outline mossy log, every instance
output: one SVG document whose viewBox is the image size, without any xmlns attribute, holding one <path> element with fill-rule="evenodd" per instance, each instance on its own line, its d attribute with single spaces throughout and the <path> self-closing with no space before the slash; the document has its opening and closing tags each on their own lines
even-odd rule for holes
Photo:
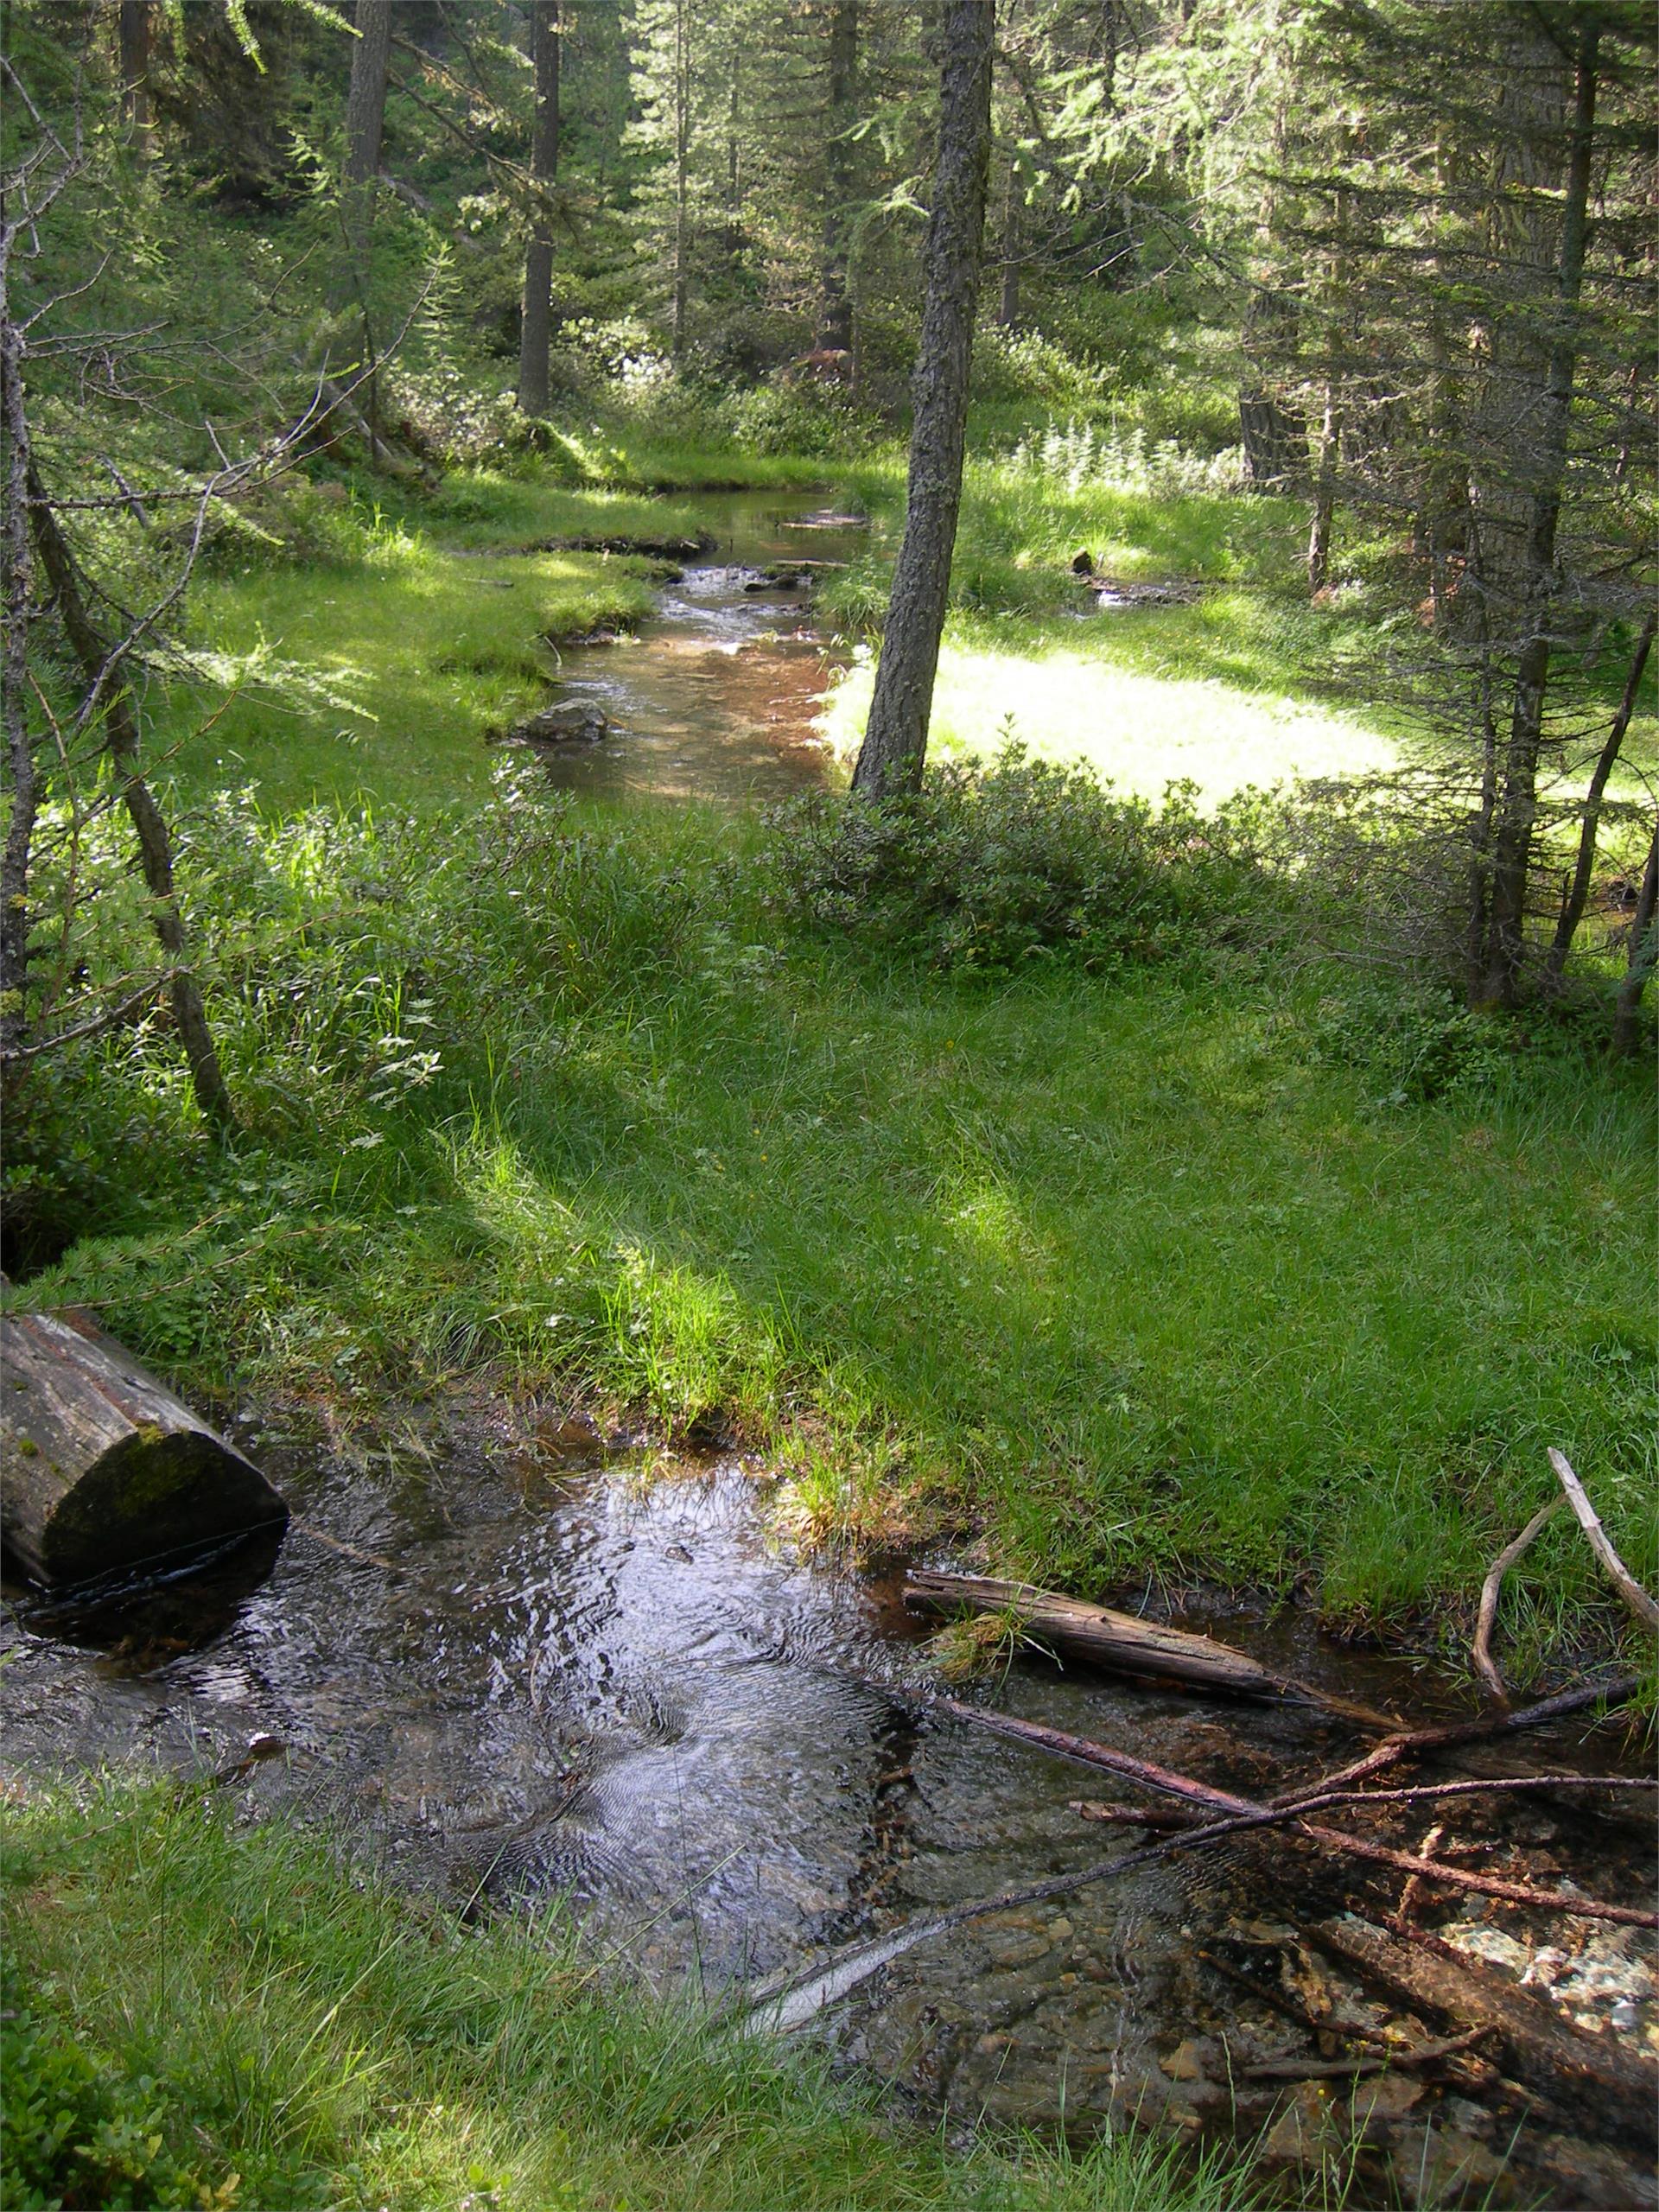
<svg viewBox="0 0 1659 2212">
<path fill-rule="evenodd" d="M 1032 1639 L 1050 1643 L 1057 1652 L 1109 1669 L 1244 1696 L 1283 1699 L 1311 1703 L 1368 1726 L 1393 1727 L 1388 1715 L 1266 1669 L 1243 1652 L 1212 1638 L 1157 1624 L 1017 1581 L 913 1568 L 906 1579 L 905 1604 L 941 1612 L 1007 1613 Z"/>
<path fill-rule="evenodd" d="M 0 1530 L 7 1548 L 32 1576 L 48 1585 L 73 1585 L 112 1573 L 162 1567 L 239 1534 L 280 1529 L 288 1518 L 284 1501 L 257 1468 L 196 1417 L 182 1402 L 86 1318 L 27 1313 L 0 1317 Z"/>
</svg>

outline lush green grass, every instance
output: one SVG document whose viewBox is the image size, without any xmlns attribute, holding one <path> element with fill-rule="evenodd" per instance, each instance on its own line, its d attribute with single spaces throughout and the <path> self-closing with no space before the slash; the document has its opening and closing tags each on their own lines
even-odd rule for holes
<svg viewBox="0 0 1659 2212">
<path fill-rule="evenodd" d="M 5 1809 L 3 2199 L 10 2212 L 59 2203 L 347 2212 L 347 2207 L 482 2212 L 1202 2212 L 1241 2203 L 1240 2181 L 1180 2174 L 1147 2142 L 1118 2137 L 1084 2158 L 1014 2145 L 953 2156 L 936 2139 L 883 2125 L 866 2095 L 832 2082 L 821 2064 L 728 2031 L 692 2002 L 664 2003 L 606 1986 L 556 1910 L 481 1928 L 384 1889 L 281 1821 L 244 1827 L 199 1792 L 129 1783 L 33 1793 Z"/>
<path fill-rule="evenodd" d="M 92 1116 L 75 1094 L 41 1139 L 46 1209 L 82 1238 L 29 1296 L 93 1301 L 121 1333 L 190 1379 L 324 1395 L 371 1422 L 382 1395 L 485 1363 L 649 1405 L 671 1426 L 715 1407 L 736 1414 L 793 1469 L 792 1511 L 823 1535 L 957 1519 L 985 1525 L 1001 1559 L 1088 1590 L 1156 1567 L 1284 1584 L 1310 1568 L 1329 1612 L 1397 1617 L 1471 1595 L 1491 1554 L 1548 1491 L 1547 1443 L 1575 1457 L 1637 1572 L 1659 1567 L 1644 1503 L 1656 1473 L 1650 1326 L 1636 1289 L 1647 1268 L 1653 1120 L 1639 1076 L 1611 1079 L 1567 1054 L 1539 1060 L 1430 1002 L 1394 1001 L 1341 969 L 1282 974 L 1275 952 L 1192 952 L 1172 967 L 1090 976 L 1040 963 L 1019 980 L 954 981 L 785 932 L 759 900 L 752 830 L 692 815 L 584 824 L 527 791 L 468 824 L 314 817 L 281 827 L 227 805 L 200 836 L 197 899 L 226 934 L 218 1017 L 248 1127 L 235 1159 L 220 1163 L 194 1141 L 162 1039 L 106 1048 Z M 1594 1586 L 1566 1541 L 1529 1566 L 1567 1597 Z"/>
<path fill-rule="evenodd" d="M 1308 604 L 1302 564 L 1307 512 L 1296 500 L 1096 477 L 1074 480 L 1031 462 L 970 457 L 935 707 L 934 746 L 958 756 L 988 760 L 1012 734 L 1037 753 L 1084 764 L 1125 789 L 1156 797 L 1172 779 L 1192 779 L 1211 802 L 1241 788 L 1385 771 L 1421 753 L 1422 738 L 1381 683 L 1380 597 L 1356 577 L 1322 607 Z M 874 520 L 868 552 L 823 594 L 829 613 L 853 628 L 879 623 L 903 523 L 903 464 L 868 462 L 846 472 Z M 1100 572 L 1122 581 L 1197 586 L 1190 602 L 1096 609 L 1069 565 L 1086 550 Z M 1659 760 L 1656 676 L 1651 671 L 1611 793 L 1639 798 Z M 874 662 L 867 652 L 832 697 L 825 725 L 839 752 L 855 753 L 868 709 Z M 1597 677 L 1606 717 L 1616 707 L 1624 673 L 1616 653 L 1605 657 Z M 1572 788 L 1581 786 L 1603 732 L 1592 721 Z M 1351 551 L 1359 575 L 1387 553 L 1362 543 Z"/>
<path fill-rule="evenodd" d="M 175 683 L 157 721 L 154 741 L 186 787 L 209 789 L 253 782 L 276 810 L 359 795 L 370 804 L 427 807 L 488 792 L 499 760 L 486 743 L 548 697 L 560 640 L 642 614 L 652 603 L 648 563 L 629 557 L 557 552 L 480 554 L 480 550 L 573 534 L 627 535 L 648 524 L 658 536 L 676 525 L 642 500 L 588 498 L 488 479 L 454 484 L 417 516 L 342 517 L 315 562 L 223 557 L 195 589 L 192 634 L 235 688 L 229 703 L 197 683 Z"/>
</svg>

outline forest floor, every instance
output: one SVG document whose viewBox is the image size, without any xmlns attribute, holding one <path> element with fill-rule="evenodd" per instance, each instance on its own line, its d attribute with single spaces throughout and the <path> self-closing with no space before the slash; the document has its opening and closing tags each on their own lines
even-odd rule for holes
<svg viewBox="0 0 1659 2212">
<path fill-rule="evenodd" d="M 480 475 L 375 509 L 308 493 L 304 559 L 221 554 L 194 595 L 195 640 L 243 690 L 203 728 L 200 688 L 181 680 L 149 697 L 243 1131 L 226 1150 L 204 1143 L 162 1040 L 114 1039 L 29 1160 L 43 1211 L 71 1233 L 36 1255 L 29 1300 L 79 1300 L 192 1393 L 303 1405 L 367 1436 L 391 1396 L 437 1395 L 460 1375 L 645 1417 L 666 1436 L 719 1416 L 767 1458 L 780 1524 L 830 1546 L 974 1541 L 993 1563 L 1090 1594 L 1198 1577 L 1308 1599 L 1325 1619 L 1457 1658 L 1484 1567 L 1548 1492 L 1547 1444 L 1569 1451 L 1635 1571 L 1653 1578 L 1656 1407 L 1647 1281 L 1654 1117 L 1645 1089 L 1566 1038 L 1495 1044 L 1443 1004 L 1331 962 L 1226 945 L 1166 966 L 956 979 L 779 921 L 765 824 L 730 810 L 573 804 L 486 740 L 546 696 L 555 642 L 639 615 L 652 591 L 644 560 L 525 548 L 555 537 L 694 531 L 696 489 L 737 465 L 650 455 L 606 491 Z M 1179 2212 L 1248 2202 L 1249 2184 L 1116 2133 L 1088 2156 L 989 2140 L 969 2155 L 893 2126 L 823 2069 L 594 1979 L 563 1922 L 505 1916 L 480 1929 L 340 1872 L 322 1844 L 284 1822 L 239 1826 L 188 1791 L 17 1783 L 6 1822 L 8 2158 L 63 2116 L 93 2145 L 86 2171 L 156 2203 L 922 2208 Z M 942 689 L 948 741 L 984 751 L 1002 728 L 1150 791 L 1180 772 L 1216 798 L 1232 784 L 1382 760 L 1395 740 L 1314 667 L 1344 620 L 1261 590 L 1293 550 L 1268 501 L 1116 499 L 1046 515 L 993 474 L 977 480 Z M 1574 1538 L 1557 1521 L 1505 1600 L 1504 1663 L 1520 1685 L 1618 1636 Z M 764 481 L 834 482 L 876 516 L 878 543 L 829 596 L 852 620 L 893 542 L 899 473 L 768 463 Z M 1208 579 L 1192 605 L 1077 618 L 1074 539 L 1114 574 Z M 860 696 L 858 671 L 830 710 L 843 736 Z"/>
<path fill-rule="evenodd" d="M 1203 961 L 1091 975 L 1046 961 L 1007 978 L 950 978 L 785 926 L 764 894 L 766 830 L 741 813 L 533 800 L 491 734 L 546 696 L 556 641 L 640 612 L 649 565 L 626 556 L 518 550 L 563 536 L 694 533 L 696 503 L 478 474 L 346 533 L 330 501 L 303 563 L 221 558 L 194 601 L 201 644 L 257 678 L 202 732 L 199 693 L 181 684 L 156 719 L 200 868 L 230 835 L 240 860 L 195 892 L 243 958 L 252 918 L 290 931 L 287 991 L 233 996 L 220 1016 L 249 1126 L 233 1171 L 194 1142 L 178 1095 L 112 1069 L 80 1146 L 124 1147 L 40 1295 L 95 1298 L 142 1348 L 200 1388 L 229 1378 L 345 1397 L 474 1363 L 570 1382 L 676 1426 L 716 1408 L 776 1454 L 800 1526 L 854 1542 L 976 1529 L 1000 1565 L 1087 1589 L 1151 1573 L 1305 1590 L 1328 1620 L 1457 1643 L 1485 1563 L 1548 1491 L 1548 1443 L 1580 1462 L 1636 1570 L 1655 1571 L 1653 1370 L 1641 1306 L 1654 1122 L 1646 1089 L 1573 1040 L 1495 1039 L 1447 1006 L 1324 957 L 1215 946 Z M 971 605 L 954 623 L 944 682 L 968 684 L 982 638 L 1039 684 L 1020 641 L 1077 632 L 1065 550 L 1079 537 L 1122 570 L 1232 573 L 1239 594 L 1152 613 L 1094 616 L 1079 714 L 1097 725 L 1093 754 L 1140 783 L 1203 691 L 1211 786 L 1306 766 L 1302 741 L 1361 766 L 1382 741 L 1319 703 L 1333 655 L 1306 650 L 1325 616 L 1262 594 L 1294 551 L 1275 502 L 1233 498 L 1040 499 L 989 469 L 968 503 L 959 594 L 1025 600 L 1007 619 Z M 1516 1672 L 1527 1680 L 1574 1608 L 1600 1606 L 1578 1547 L 1557 1527 L 1519 1577 Z M 837 475 L 891 540 L 895 479 L 885 461 Z M 524 849 L 512 876 L 462 868 L 480 838 Z M 1158 702 L 1128 726 L 1113 721 L 1116 683 Z M 676 455 L 633 459 L 637 484 L 673 480 Z M 213 1293 L 169 1290 L 184 1255 Z M 823 465 L 768 463 L 761 480 L 810 478 Z M 302 1216 L 304 1246 L 284 1249 L 280 1224 Z"/>
</svg>

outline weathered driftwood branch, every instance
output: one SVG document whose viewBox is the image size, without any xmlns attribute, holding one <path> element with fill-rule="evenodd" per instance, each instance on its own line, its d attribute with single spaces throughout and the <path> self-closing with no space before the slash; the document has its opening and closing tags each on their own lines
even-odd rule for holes
<svg viewBox="0 0 1659 2212">
<path fill-rule="evenodd" d="M 1473 1665 L 1488 1691 L 1495 1698 L 1507 1702 L 1508 1688 L 1493 1658 L 1491 1649 L 1502 1583 L 1509 1569 L 1523 1555 L 1550 1518 L 1559 1510 L 1564 1501 L 1558 1497 L 1552 1499 L 1530 1519 L 1520 1535 L 1498 1554 L 1483 1584 L 1471 1655 Z"/>
<path fill-rule="evenodd" d="M 1052 1643 L 1059 1650 L 1104 1668 L 1241 1695 L 1307 1701 L 1368 1726 L 1395 1729 L 1395 1719 L 1266 1669 L 1242 1651 L 1206 1636 L 1193 1634 L 1010 1580 L 958 1575 L 914 1568 L 906 1580 L 905 1604 L 943 1613 L 961 1608 L 985 1614 L 1009 1613 L 1027 1630 Z"/>
<path fill-rule="evenodd" d="M 1659 1606 L 1630 1573 L 1611 1542 L 1581 1482 L 1563 1454 L 1551 1446 L 1548 1456 L 1568 1502 L 1606 1576 L 1634 1618 L 1655 1635 L 1659 1637 Z"/>
<path fill-rule="evenodd" d="M 1109 1745 L 950 1699 L 938 1698 L 935 1707 L 1039 1749 L 1116 1774 L 1140 1786 L 1233 1819 L 1242 1827 L 1285 1827 L 1294 1839 L 1336 1853 L 1418 1876 L 1421 1880 L 1583 1917 L 1644 1927 L 1659 1927 L 1659 1912 L 1535 1887 L 1414 1855 L 1304 1819 L 1303 1814 L 1317 1808 L 1321 1792 L 1312 1790 L 1274 1806 L 1259 1803 L 1140 1759 Z M 1207 1827 L 1190 1829 L 1171 1840 L 1175 1845 L 1210 1839 Z"/>
<path fill-rule="evenodd" d="M 1561 2018 L 1549 2005 L 1427 1931 L 1413 1928 L 1391 1935 L 1369 1923 L 1345 1916 L 1312 1925 L 1306 1932 L 1328 1955 L 1414 2010 L 1453 2024 L 1487 2027 L 1503 2037 L 1509 2067 L 1518 2080 L 1554 2103 L 1564 2097 L 1590 2097 L 1650 2147 L 1656 2105 L 1659 2099 L 1659 2068 L 1622 2048 L 1614 2038 L 1583 2033 Z"/>
<path fill-rule="evenodd" d="M 45 1583 L 74 1584 L 111 1573 L 164 1563 L 238 1535 L 284 1525 L 288 1513 L 281 1497 L 254 1465 L 197 1418 L 182 1402 L 86 1319 L 27 1313 L 0 1317 L 0 1535 L 26 1569 Z"/>
<path fill-rule="evenodd" d="M 1427 1756 L 1500 1735 L 1541 1726 L 1602 1703 L 1609 1709 L 1628 1701 L 1642 1688 L 1643 1677 L 1629 1673 L 1600 1683 L 1580 1685 L 1523 1708 L 1493 1710 L 1473 1719 L 1396 1733 L 1312 1787 L 1325 1792 L 1373 1776 L 1409 1758 Z"/>
</svg>

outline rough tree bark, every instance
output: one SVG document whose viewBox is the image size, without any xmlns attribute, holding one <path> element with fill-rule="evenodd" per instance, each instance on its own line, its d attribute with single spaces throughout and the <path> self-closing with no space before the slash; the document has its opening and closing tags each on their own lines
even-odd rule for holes
<svg viewBox="0 0 1659 2212">
<path fill-rule="evenodd" d="M 353 44 L 346 118 L 346 147 L 343 175 L 347 188 L 371 186 L 379 168 L 391 37 L 391 0 L 356 0 L 355 26 L 358 35 Z"/>
<path fill-rule="evenodd" d="M 1512 703 L 1493 830 L 1482 964 L 1473 995 L 1478 1004 L 1510 1005 L 1516 1001 L 1523 962 L 1526 899 L 1536 817 L 1538 772 L 1544 740 L 1544 709 L 1552 648 L 1551 616 L 1556 595 L 1555 554 L 1579 346 L 1579 309 L 1587 229 L 1600 25 L 1592 11 L 1581 18 L 1575 62 L 1573 106 L 1556 281 L 1558 303 L 1540 404 L 1522 428 L 1530 451 L 1530 486 L 1522 568 L 1519 641 Z"/>
<path fill-rule="evenodd" d="M 999 327 L 1009 331 L 1018 325 L 1020 308 L 1020 206 L 1017 164 L 1011 155 L 1004 186 L 1001 226 L 1001 257 L 1000 268 L 996 320 Z"/>
<path fill-rule="evenodd" d="M 1657 825 L 1649 850 L 1637 904 L 1631 925 L 1630 946 L 1626 973 L 1619 986 L 1616 999 L 1612 1049 L 1616 1057 L 1627 1057 L 1636 1050 L 1639 1008 L 1647 982 L 1659 958 L 1659 928 L 1656 928 L 1656 915 L 1659 911 L 1659 829 Z"/>
<path fill-rule="evenodd" d="M 376 350 L 368 298 L 375 181 L 380 164 L 391 34 L 391 0 L 357 0 L 354 41 L 346 116 L 346 145 L 342 175 L 342 208 L 351 290 L 355 296 L 362 321 L 365 373 L 359 385 L 364 412 L 371 427 L 371 461 L 379 440 L 378 381 L 373 372 Z"/>
<path fill-rule="evenodd" d="M 538 199 L 533 209 L 525 255 L 518 397 L 520 408 L 528 414 L 544 416 L 549 404 L 553 243 L 551 217 L 544 200 Z M 531 0 L 529 33 L 536 90 L 531 168 L 533 184 L 548 192 L 556 180 L 560 144 L 561 0 Z"/>
<path fill-rule="evenodd" d="M 673 84 L 675 149 L 675 212 L 671 322 L 672 358 L 677 362 L 683 359 L 688 338 L 690 225 L 690 58 L 686 0 L 675 0 Z"/>
<path fill-rule="evenodd" d="M 149 0 L 120 0 L 118 13 L 118 41 L 122 111 L 130 128 L 134 149 L 143 157 L 149 149 L 150 118 L 149 76 L 151 52 L 151 25 Z"/>
<path fill-rule="evenodd" d="M 170 840 L 165 820 L 140 772 L 140 734 L 128 673 L 96 626 L 88 611 L 72 554 L 39 478 L 30 467 L 28 485 L 29 516 L 41 567 L 54 594 L 67 639 L 89 687 L 102 683 L 106 742 L 138 844 L 142 873 L 151 898 L 151 923 L 172 968 L 169 999 L 198 1107 L 208 1124 L 222 1133 L 235 1128 L 234 1109 L 210 1031 L 200 986 L 188 966 L 188 945 L 175 882 Z"/>
<path fill-rule="evenodd" d="M 1659 623 L 1659 613 L 1650 608 L 1637 639 L 1620 703 L 1594 767 L 1587 791 L 1575 868 L 1547 961 L 1549 983 L 1558 987 L 1587 900 L 1593 868 L 1602 803 L 1607 784 L 1615 766 L 1637 704 L 1641 681 Z"/>
<path fill-rule="evenodd" d="M 854 778 L 854 790 L 864 798 L 915 789 L 921 779 L 960 503 L 970 362 L 982 248 L 989 151 L 994 0 L 945 0 L 941 37 L 942 91 L 936 183 L 926 251 L 927 284 L 913 392 L 915 412 L 909 457 L 906 524 L 894 573 L 869 720 Z"/>
<path fill-rule="evenodd" d="M 1348 193 L 1339 188 L 1335 197 L 1335 242 L 1327 261 L 1324 306 L 1326 322 L 1323 399 L 1315 463 L 1307 564 L 1309 594 L 1319 593 L 1328 582 L 1343 432 L 1343 395 L 1342 377 L 1347 266 L 1344 245 L 1348 222 Z M 1336 158 L 1344 167 L 1352 156 L 1348 132 L 1339 132 Z"/>
<path fill-rule="evenodd" d="M 3 529 L 0 532 L 0 562 L 3 567 L 3 637 L 0 639 L 0 719 L 12 797 L 3 852 L 0 856 L 0 1053 L 10 1055 L 22 1042 L 28 1025 L 29 876 L 40 794 L 37 766 L 29 730 L 26 702 L 28 636 L 32 589 L 28 489 L 30 452 L 22 372 L 26 336 L 10 308 L 10 262 L 21 225 L 0 207 L 0 436 L 4 440 Z"/>
<path fill-rule="evenodd" d="M 854 331 L 849 276 L 850 206 L 855 185 L 853 144 L 849 135 L 855 123 L 858 47 L 858 0 L 830 0 L 823 272 L 818 348 L 852 352 Z"/>
</svg>

